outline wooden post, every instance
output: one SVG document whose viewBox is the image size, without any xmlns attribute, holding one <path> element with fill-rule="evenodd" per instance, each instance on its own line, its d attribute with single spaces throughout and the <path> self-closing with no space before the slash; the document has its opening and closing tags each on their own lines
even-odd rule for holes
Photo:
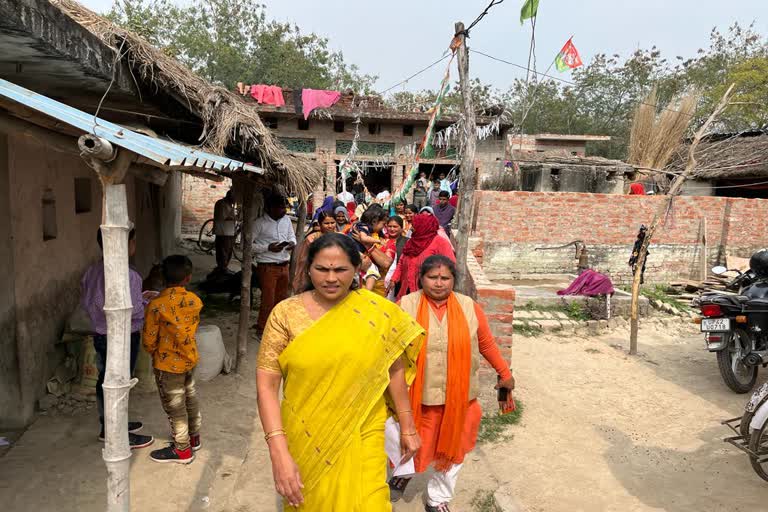
<svg viewBox="0 0 768 512">
<path fill-rule="evenodd" d="M 713 112 L 696 133 L 689 149 L 688 158 L 684 171 L 675 178 L 668 192 L 658 206 L 652 221 L 647 230 L 645 239 L 639 251 L 636 270 L 633 279 L 631 294 L 630 345 L 629 355 L 635 355 L 637 351 L 637 342 L 639 322 L 639 296 L 642 271 L 647 255 L 648 247 L 662 217 L 664 217 L 669 208 L 674 197 L 679 194 L 685 181 L 691 174 L 696 167 L 695 151 L 701 140 L 712 123 L 728 105 L 728 100 L 735 85 L 731 85 L 722 98 Z"/>
<path fill-rule="evenodd" d="M 253 233 L 253 203 L 255 188 L 252 182 L 247 179 L 242 179 L 243 214 L 242 231 L 242 272 L 239 321 L 237 339 L 237 349 L 235 367 L 235 372 L 240 373 L 244 367 L 243 362 L 246 356 L 251 308 L 252 257 L 253 253 L 252 241 Z"/>
<path fill-rule="evenodd" d="M 296 267 L 297 263 L 296 259 L 299 252 L 300 252 L 298 248 L 301 247 L 304 242 L 305 236 L 305 230 L 307 211 L 307 200 L 303 198 L 299 200 L 299 205 L 297 215 L 296 237 L 297 241 L 296 249 L 292 251 L 290 263 L 289 277 L 290 289 L 292 287 L 297 269 Z"/>
<path fill-rule="evenodd" d="M 84 158 L 98 174 L 103 187 L 103 209 L 101 229 L 103 244 L 105 291 L 104 309 L 107 325 L 108 348 L 103 387 L 104 397 L 104 413 L 105 443 L 102 454 L 107 470 L 107 512 L 130 512 L 130 461 L 131 453 L 128 437 L 128 405 L 130 389 L 138 382 L 130 377 L 130 343 L 132 306 L 129 277 L 128 236 L 131 227 L 129 219 L 125 185 L 121 183 L 136 155 L 126 150 L 116 151 L 109 142 L 92 135 L 83 135 L 78 142 Z"/>
<path fill-rule="evenodd" d="M 468 269 L 467 260 L 469 253 L 469 239 L 474 208 L 474 195 L 477 178 L 475 165 L 476 137 L 476 122 L 472 99 L 469 77 L 469 62 L 467 40 L 463 22 L 457 22 L 454 29 L 461 43 L 457 49 L 459 80 L 463 102 L 464 136 L 465 140 L 461 159 L 459 187 L 458 222 L 456 238 L 456 255 L 459 278 L 457 285 L 457 290 L 466 294 L 470 289 L 471 276 Z"/>
<path fill-rule="evenodd" d="M 702 282 L 706 280 L 708 276 L 709 271 L 708 264 L 708 251 L 707 228 L 707 217 L 702 217 L 702 223 L 701 252 L 700 273 Z"/>
</svg>

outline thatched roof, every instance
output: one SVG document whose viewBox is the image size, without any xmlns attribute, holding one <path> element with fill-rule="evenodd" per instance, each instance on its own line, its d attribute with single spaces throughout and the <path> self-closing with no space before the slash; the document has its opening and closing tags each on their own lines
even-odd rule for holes
<svg viewBox="0 0 768 512">
<path fill-rule="evenodd" d="M 521 168 L 531 168 L 554 167 L 575 170 L 582 170 L 586 171 L 594 169 L 609 172 L 617 172 L 625 174 L 634 172 L 634 167 L 620 160 L 614 160 L 596 156 L 585 156 L 571 155 L 564 152 L 546 152 L 538 153 L 513 151 L 512 160 L 517 163 Z"/>
<path fill-rule="evenodd" d="M 723 134 L 710 136 L 703 140 L 697 149 L 695 156 L 697 163 L 693 174 L 695 178 L 705 180 L 760 178 L 768 177 L 768 132 L 762 131 L 756 131 L 737 134 Z M 688 156 L 688 144 L 684 144 L 680 148 L 671 166 L 672 170 L 679 171 L 683 169 Z"/>
<path fill-rule="evenodd" d="M 138 79 L 154 87 L 168 92 L 201 119 L 203 127 L 202 145 L 213 153 L 224 154 L 225 150 L 236 151 L 264 168 L 268 179 L 304 197 L 308 195 L 322 178 L 323 170 L 318 164 L 306 158 L 291 154 L 280 144 L 261 120 L 255 107 L 242 97 L 222 87 L 210 83 L 139 36 L 116 25 L 72 0 L 50 0 L 50 2 L 117 52 L 122 47 L 126 60 Z"/>
</svg>

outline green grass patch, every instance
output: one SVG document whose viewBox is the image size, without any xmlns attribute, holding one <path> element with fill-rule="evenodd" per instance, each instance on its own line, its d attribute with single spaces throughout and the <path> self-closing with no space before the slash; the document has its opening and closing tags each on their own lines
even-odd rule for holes
<svg viewBox="0 0 768 512">
<path fill-rule="evenodd" d="M 576 321 L 583 321 L 590 320 L 591 317 L 585 305 L 580 302 L 574 301 L 569 301 L 562 304 L 554 305 L 545 305 L 530 301 L 525 304 L 520 306 L 516 306 L 516 309 L 520 310 L 529 311 L 556 312 L 565 314 L 570 319 Z"/>
<path fill-rule="evenodd" d="M 526 322 L 521 325 L 515 325 L 514 330 L 515 334 L 519 334 L 523 336 L 530 337 L 535 337 L 543 333 L 543 329 L 535 325 L 530 324 Z"/>
<path fill-rule="evenodd" d="M 679 311 L 684 311 L 690 309 L 688 305 L 669 295 L 671 290 L 667 285 L 661 284 L 641 286 L 640 291 L 640 295 L 652 300 L 657 300 Z M 631 286 L 623 286 L 620 288 L 628 293 L 631 293 Z"/>
<path fill-rule="evenodd" d="M 503 439 L 507 439 L 504 435 L 507 427 L 519 423 L 522 417 L 523 409 L 523 403 L 516 399 L 516 410 L 508 414 L 500 415 L 496 413 L 488 415 L 484 415 L 481 421 L 478 437 L 478 443 L 484 443 L 494 442 Z"/>
<path fill-rule="evenodd" d="M 498 512 L 499 508 L 496 503 L 493 491 L 480 489 L 476 491 L 471 503 L 472 510 L 476 512 Z"/>
</svg>

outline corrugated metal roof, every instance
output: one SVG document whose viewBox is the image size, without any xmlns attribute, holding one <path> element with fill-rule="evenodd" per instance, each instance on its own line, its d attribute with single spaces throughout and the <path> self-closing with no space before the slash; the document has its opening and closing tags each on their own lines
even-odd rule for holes
<svg viewBox="0 0 768 512">
<path fill-rule="evenodd" d="M 186 168 L 200 170 L 231 171 L 243 170 L 263 174 L 263 169 L 253 165 L 142 134 L 134 132 L 127 128 L 94 116 L 4 80 L 0 78 L 0 95 L 87 133 L 92 133 L 109 141 L 114 144 L 147 158 L 162 165 L 174 168 Z"/>
</svg>

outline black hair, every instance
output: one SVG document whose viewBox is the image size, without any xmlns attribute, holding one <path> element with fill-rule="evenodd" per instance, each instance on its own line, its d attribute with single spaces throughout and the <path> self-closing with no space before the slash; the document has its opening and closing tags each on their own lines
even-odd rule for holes
<svg viewBox="0 0 768 512">
<path fill-rule="evenodd" d="M 309 270 L 315 258 L 319 252 L 325 249 L 336 247 L 342 250 L 347 256 L 354 267 L 357 268 L 362 264 L 362 258 L 355 241 L 351 238 L 345 235 L 338 233 L 326 233 L 315 240 L 308 248 L 307 255 L 306 269 Z M 303 291 L 309 291 L 314 289 L 312 282 L 305 275 L 306 284 Z M 356 288 L 356 282 L 353 280 L 352 289 Z"/>
<path fill-rule="evenodd" d="M 441 190 L 438 195 L 438 197 L 443 198 L 443 197 L 450 198 L 450 195 L 448 191 L 442 190 Z"/>
<path fill-rule="evenodd" d="M 403 219 L 399 216 L 395 215 L 390 217 L 389 218 L 387 222 L 395 222 L 402 228 L 404 227 L 404 223 Z"/>
<path fill-rule="evenodd" d="M 363 213 L 360 219 L 360 223 L 366 224 L 372 226 L 380 221 L 386 220 L 388 216 L 386 211 L 378 204 L 373 204 Z"/>
<path fill-rule="evenodd" d="M 408 204 L 407 206 L 406 204 L 406 209 L 409 210 L 415 214 L 417 214 L 419 210 L 419 208 L 414 204 Z"/>
<path fill-rule="evenodd" d="M 187 276 L 192 275 L 193 265 L 190 259 L 184 255 L 177 254 L 175 255 L 171 255 L 165 258 L 162 263 L 162 272 L 167 286 L 179 285 Z"/>
<path fill-rule="evenodd" d="M 287 201 L 285 197 L 281 195 L 277 194 L 273 194 L 268 196 L 265 201 L 265 207 L 268 209 L 278 206 L 287 206 Z"/>
<path fill-rule="evenodd" d="M 432 255 L 425 259 L 420 268 L 419 277 L 419 281 L 430 271 L 436 268 L 443 266 L 449 269 L 455 280 L 457 277 L 457 270 L 455 262 L 443 255 Z"/>
<path fill-rule="evenodd" d="M 324 210 L 320 210 L 317 217 L 316 221 L 317 221 L 319 225 L 325 218 L 331 217 L 335 220 L 335 215 L 331 212 L 326 211 Z"/>
<path fill-rule="evenodd" d="M 99 246 L 103 251 L 103 241 L 102 234 L 100 226 L 97 230 L 97 236 L 96 238 Z M 131 227 L 128 237 L 129 241 L 134 239 L 135 237 L 135 229 Z"/>
</svg>

